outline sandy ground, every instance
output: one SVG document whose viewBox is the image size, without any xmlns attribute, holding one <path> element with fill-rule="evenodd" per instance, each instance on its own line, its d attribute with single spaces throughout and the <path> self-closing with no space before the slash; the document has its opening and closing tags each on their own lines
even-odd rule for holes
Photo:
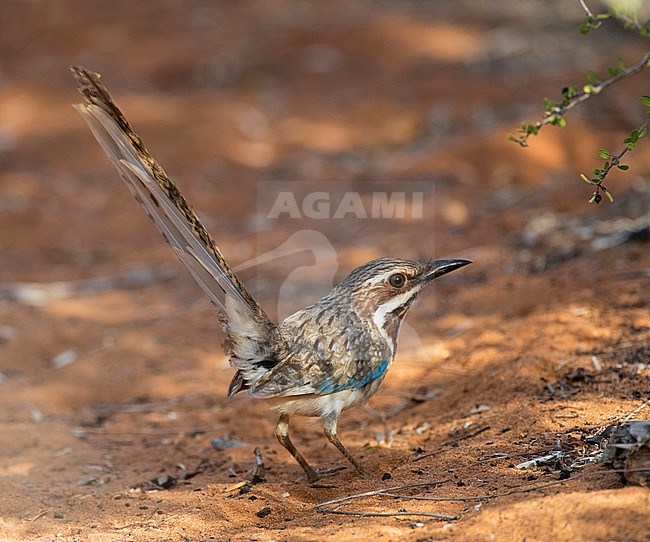
<svg viewBox="0 0 650 542">
<path fill-rule="evenodd" d="M 623 484 L 619 476 L 595 462 L 600 447 L 590 437 L 626 418 L 648 419 L 650 339 L 648 304 L 650 253 L 642 231 L 633 241 L 617 236 L 624 221 L 648 214 L 650 157 L 645 144 L 629 157 L 630 172 L 612 176 L 615 205 L 588 206 L 589 188 L 577 175 L 598 165 L 598 148 L 616 149 L 643 114 L 635 96 L 648 92 L 645 74 L 624 83 L 570 115 L 567 129 L 547 129 L 525 150 L 505 140 L 523 118 L 534 119 L 543 96 L 556 96 L 565 84 L 579 82 L 586 68 L 603 71 L 619 57 L 640 58 L 644 44 L 614 28 L 584 39 L 576 29 L 581 16 L 577 2 L 321 2 L 32 2 L 5 0 L 0 13 L 0 540 L 76 541 L 251 540 L 650 540 L 650 492 Z M 266 405 L 243 396 L 224 398 L 233 371 L 224 356 L 216 313 L 137 206 L 70 104 L 79 100 L 68 65 L 81 64 L 100 72 L 125 113 L 198 211 L 224 251 L 270 313 L 282 315 L 306 305 L 359 264 L 376 256 L 470 258 L 476 263 L 441 280 L 412 308 L 396 361 L 370 406 L 343 414 L 340 437 L 376 477 L 366 481 L 349 468 L 335 475 L 330 488 L 307 487 L 299 467 L 273 437 L 274 417 Z M 404 218 L 333 217 L 344 193 L 358 194 L 371 215 L 373 196 L 397 191 L 408 195 Z M 323 436 L 320 420 L 295 419 L 294 440 L 312 462 L 325 468 L 345 462 Z M 314 191 L 327 192 L 333 210 L 324 218 L 269 214 L 279 193 L 291 193 L 298 201 Z M 250 485 L 258 447 L 266 471 Z M 517 468 L 527 460 L 551 455 L 545 465 Z M 322 502 L 373 492 L 327 506 Z M 424 194 L 421 214 L 412 198 Z"/>
</svg>

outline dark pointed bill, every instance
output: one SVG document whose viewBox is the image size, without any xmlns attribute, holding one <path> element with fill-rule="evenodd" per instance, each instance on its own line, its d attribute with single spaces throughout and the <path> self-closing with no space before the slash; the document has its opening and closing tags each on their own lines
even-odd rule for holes
<svg viewBox="0 0 650 542">
<path fill-rule="evenodd" d="M 438 260 L 430 262 L 427 267 L 424 277 L 424 281 L 429 281 L 458 269 L 474 262 L 462 259 L 452 259 L 450 260 Z"/>
</svg>

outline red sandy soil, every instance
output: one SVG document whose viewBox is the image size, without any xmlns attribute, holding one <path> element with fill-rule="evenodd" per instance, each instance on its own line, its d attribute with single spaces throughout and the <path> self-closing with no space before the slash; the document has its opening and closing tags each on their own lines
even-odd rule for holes
<svg viewBox="0 0 650 542">
<path fill-rule="evenodd" d="M 648 419 L 650 336 L 648 305 L 650 250 L 643 239 L 602 246 L 592 242 L 607 236 L 597 227 L 648 213 L 650 160 L 646 144 L 629 156 L 630 172 L 614 174 L 609 184 L 616 204 L 587 205 L 590 189 L 577 175 L 599 165 L 598 148 L 617 150 L 644 113 L 635 98 L 647 90 L 645 73 L 616 87 L 570 114 L 565 129 L 545 128 L 526 150 L 505 139 L 524 120 L 539 116 L 541 99 L 624 56 L 632 62 L 642 55 L 644 44 L 613 26 L 584 39 L 576 30 L 582 16 L 577 2 L 209 2 L 3 1 L 0 11 L 0 540 L 76 541 L 251 540 L 650 540 L 650 494 L 596 463 L 599 447 L 586 439 L 626 418 Z M 340 422 L 340 438 L 377 477 L 366 481 L 349 468 L 331 478 L 332 488 L 311 488 L 301 478 L 300 468 L 273 437 L 275 418 L 266 405 L 244 396 L 224 398 L 232 371 L 221 349 L 222 338 L 215 312 L 133 200 L 70 104 L 79 100 L 68 65 L 81 64 L 100 73 L 129 119 L 193 204 L 234 266 L 275 249 L 297 231 L 316 230 L 336 248 L 336 281 L 360 263 L 377 256 L 470 258 L 475 264 L 440 280 L 411 311 L 396 362 L 369 408 L 345 412 Z M 352 220 L 293 218 L 257 223 L 281 186 L 297 194 L 318 191 L 371 193 L 423 186 L 423 218 Z M 279 302 L 295 310 L 315 300 L 315 289 L 331 285 L 331 276 L 319 272 L 309 254 L 295 254 L 262 263 L 242 276 L 271 314 Z M 313 463 L 325 468 L 345 462 L 323 436 L 319 419 L 295 419 L 293 440 Z M 318 503 L 393 487 L 393 498 L 376 494 L 324 507 Z M 258 446 L 264 463 L 263 482 L 249 484 Z M 560 456 L 543 465 L 519 470 L 517 464 L 556 452 Z M 210 442 L 227 437 L 247 445 L 218 451 Z M 583 225 L 582 234 L 567 232 L 570 221 Z M 51 285 L 60 281 L 74 290 L 67 294 Z M 150 270 L 139 284 L 129 273 Z M 109 276 L 107 284 L 82 281 Z M 287 276 L 304 266 L 308 274 Z M 152 490 L 152 478 L 166 487 Z"/>
</svg>

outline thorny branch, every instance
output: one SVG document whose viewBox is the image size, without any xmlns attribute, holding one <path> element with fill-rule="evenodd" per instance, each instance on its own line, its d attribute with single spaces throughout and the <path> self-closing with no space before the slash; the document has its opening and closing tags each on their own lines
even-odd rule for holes
<svg viewBox="0 0 650 542">
<path fill-rule="evenodd" d="M 568 86 L 562 90 L 562 99 L 559 103 L 548 99 L 544 100 L 544 115 L 542 119 L 532 124 L 523 121 L 518 136 L 509 134 L 507 138 L 523 147 L 527 147 L 529 136 L 538 134 L 540 129 L 547 125 L 566 126 L 565 114 L 579 104 L 600 93 L 610 86 L 625 78 L 635 75 L 650 66 L 650 51 L 647 51 L 641 60 L 634 65 L 626 68 L 623 61 L 619 60 L 618 67 L 608 68 L 612 77 L 603 81 L 599 80 L 593 71 L 586 72 L 589 83 L 580 88 L 576 86 Z M 613 155 L 602 148 L 598 155 L 606 161 L 604 167 L 592 170 L 595 177 L 590 179 L 581 173 L 582 180 L 596 186 L 589 203 L 601 203 L 604 194 L 612 203 L 614 198 L 602 183 L 613 167 L 626 171 L 629 166 L 619 163 L 622 156 L 634 148 L 638 140 L 646 135 L 648 119 L 644 124 L 631 132 L 629 137 L 624 141 L 625 147 L 619 154 Z M 591 31 L 600 28 L 605 20 L 613 17 L 620 20 L 626 29 L 633 29 L 646 38 L 650 35 L 650 23 L 640 24 L 635 14 L 631 16 L 617 9 L 611 9 L 604 13 L 594 14 L 589 8 L 585 0 L 578 0 L 587 16 L 587 21 L 580 26 L 580 31 L 584 36 Z M 650 108 L 650 96 L 641 96 L 641 103 Z"/>
<path fill-rule="evenodd" d="M 588 17 L 593 18 L 594 16 L 594 14 L 592 13 L 584 0 L 579 0 L 582 7 L 586 13 Z"/>
<path fill-rule="evenodd" d="M 611 155 L 608 151 L 601 149 L 599 155 L 606 160 L 603 169 L 594 169 L 593 172 L 597 177 L 590 179 L 585 175 L 581 173 L 581 178 L 589 184 L 595 185 L 595 190 L 589 202 L 599 204 L 602 200 L 601 191 L 613 203 L 613 197 L 603 184 L 603 182 L 611 169 L 615 167 L 623 170 L 627 170 L 629 166 L 621 164 L 621 159 L 628 151 L 633 150 L 638 140 L 646 135 L 647 131 L 648 119 L 641 126 L 631 132 L 631 136 L 625 140 L 625 147 L 617 155 Z"/>
<path fill-rule="evenodd" d="M 579 0 L 580 3 L 588 18 L 587 24 L 594 28 L 599 27 L 601 23 L 600 20 L 613 16 L 622 21 L 626 26 L 634 29 L 640 32 L 644 27 L 636 20 L 619 11 L 615 12 L 610 11 L 607 13 L 597 15 L 592 12 L 591 11 L 584 0 Z"/>
<path fill-rule="evenodd" d="M 592 85 L 587 85 L 582 89 L 577 89 L 574 93 L 565 92 L 565 99 L 547 110 L 543 119 L 533 124 L 524 124 L 521 129 L 522 135 L 518 136 L 509 135 L 509 139 L 524 147 L 528 147 L 528 140 L 531 135 L 537 135 L 540 129 L 548 124 L 559 125 L 563 125 L 563 118 L 566 113 L 581 103 L 596 95 L 600 94 L 605 89 L 623 79 L 629 77 L 638 73 L 648 66 L 650 59 L 650 51 L 647 51 L 641 60 L 633 66 L 622 70 L 618 73 L 605 81 L 599 81 Z"/>
</svg>

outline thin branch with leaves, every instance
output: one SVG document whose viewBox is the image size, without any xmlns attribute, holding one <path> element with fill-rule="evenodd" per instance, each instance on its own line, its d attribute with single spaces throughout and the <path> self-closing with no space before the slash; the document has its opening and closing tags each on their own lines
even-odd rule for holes
<svg viewBox="0 0 650 542">
<path fill-rule="evenodd" d="M 596 177 L 590 179 L 585 174 L 581 173 L 581 178 L 587 183 L 595 186 L 595 190 L 589 202 L 599 204 L 602 200 L 601 192 L 608 198 L 610 202 L 614 201 L 613 197 L 606 187 L 602 184 L 611 169 L 615 167 L 624 171 L 628 170 L 629 166 L 621 163 L 621 158 L 628 152 L 634 149 L 638 140 L 646 136 L 647 132 L 648 119 L 643 125 L 632 131 L 629 137 L 624 140 L 625 147 L 617 154 L 613 155 L 605 149 L 599 149 L 599 155 L 602 159 L 606 160 L 603 168 L 594 168 L 593 173 Z M 647 99 L 650 103 L 650 97 L 644 96 L 642 100 Z"/>
<path fill-rule="evenodd" d="M 519 130 L 519 135 L 508 134 L 508 139 L 523 147 L 527 147 L 529 138 L 538 134 L 541 128 L 550 125 L 562 127 L 566 125 L 565 115 L 576 106 L 599 94 L 612 85 L 641 72 L 650 66 L 650 50 L 648 50 L 639 61 L 627 68 L 623 60 L 619 59 L 617 66 L 608 68 L 610 78 L 601 81 L 593 71 L 586 72 L 587 83 L 580 88 L 574 85 L 565 87 L 562 91 L 562 100 L 556 102 L 548 98 L 544 99 L 544 115 L 542 119 L 533 123 L 523 122 Z M 589 202 L 599 204 L 605 195 L 613 203 L 613 196 L 602 183 L 613 168 L 626 170 L 630 167 L 621 163 L 621 158 L 628 152 L 634 149 L 638 141 L 647 135 L 648 118 L 642 125 L 632 131 L 624 141 L 624 148 L 616 155 L 602 148 L 598 154 L 605 162 L 602 167 L 593 169 L 593 178 L 581 173 L 581 178 L 587 183 L 595 186 L 595 190 Z M 642 24 L 637 20 L 636 13 L 632 15 L 611 9 L 605 13 L 594 14 L 584 0 L 578 0 L 587 15 L 586 21 L 580 25 L 580 32 L 585 36 L 592 30 L 600 28 L 605 20 L 612 18 L 618 19 L 626 29 L 634 30 L 644 37 L 650 36 L 650 21 Z M 650 107 L 650 96 L 643 96 L 639 99 L 644 106 Z M 650 110 L 646 116 L 650 118 Z"/>
<path fill-rule="evenodd" d="M 590 83 L 585 85 L 580 90 L 575 86 L 565 87 L 562 91 L 563 99 L 559 102 L 554 102 L 548 98 L 544 99 L 545 114 L 542 119 L 532 124 L 523 122 L 519 131 L 522 135 L 516 136 L 509 134 L 508 139 L 524 147 L 528 147 L 528 140 L 531 135 L 538 135 L 540 129 L 546 125 L 565 126 L 566 122 L 564 115 L 576 106 L 592 97 L 597 95 L 610 86 L 622 80 L 638 73 L 650 66 L 650 51 L 648 51 L 639 62 L 628 68 L 621 69 L 621 64 L 616 68 L 609 68 L 611 72 L 617 70 L 614 76 L 604 81 L 598 81 L 593 71 L 587 72 L 587 78 Z"/>
</svg>

